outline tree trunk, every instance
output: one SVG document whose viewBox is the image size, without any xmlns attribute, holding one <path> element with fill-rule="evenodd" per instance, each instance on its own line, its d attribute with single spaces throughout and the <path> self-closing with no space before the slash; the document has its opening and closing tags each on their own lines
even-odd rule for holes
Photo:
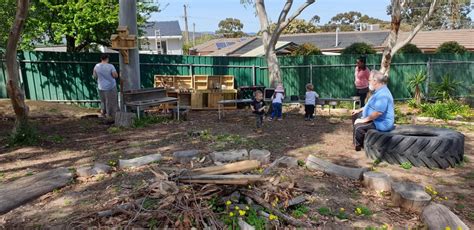
<svg viewBox="0 0 474 230">
<path fill-rule="evenodd" d="M 66 46 L 67 52 L 76 52 L 75 42 L 75 38 L 71 36 L 66 36 Z"/>
<path fill-rule="evenodd" d="M 8 85 L 7 90 L 12 103 L 13 108 L 16 116 L 16 120 L 15 125 L 13 132 L 15 134 L 19 132 L 24 128 L 28 127 L 28 107 L 25 102 L 25 95 L 21 87 L 20 82 L 20 78 L 17 59 L 17 45 L 20 38 L 21 32 L 24 26 L 26 19 L 29 6 L 29 0 L 17 0 L 17 10 L 14 22 L 10 31 L 10 32 L 6 49 L 6 54 L 5 54 L 8 77 Z"/>
<path fill-rule="evenodd" d="M 267 61 L 269 78 L 271 87 L 276 88 L 277 84 L 282 82 L 281 75 L 280 67 L 279 63 L 274 47 L 272 47 L 268 50 L 267 55 Z"/>
</svg>

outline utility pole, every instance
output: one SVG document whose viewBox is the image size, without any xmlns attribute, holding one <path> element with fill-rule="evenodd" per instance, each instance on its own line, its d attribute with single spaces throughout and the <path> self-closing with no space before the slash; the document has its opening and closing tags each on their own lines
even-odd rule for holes
<svg viewBox="0 0 474 230">
<path fill-rule="evenodd" d="M 185 4 L 183 5 L 184 9 L 184 13 L 185 27 L 185 40 L 188 45 L 189 43 L 189 39 L 188 24 L 187 8 L 187 5 Z"/>
<path fill-rule="evenodd" d="M 193 35 L 192 39 L 193 43 L 193 48 L 195 45 L 195 23 L 193 23 Z"/>
<path fill-rule="evenodd" d="M 140 89 L 140 76 L 139 55 L 138 48 L 129 50 L 129 63 L 125 65 L 123 56 L 119 54 L 120 72 L 120 76 L 124 85 L 122 90 L 131 90 Z M 119 26 L 127 26 L 130 34 L 138 37 L 137 22 L 136 0 L 119 0 Z"/>
</svg>

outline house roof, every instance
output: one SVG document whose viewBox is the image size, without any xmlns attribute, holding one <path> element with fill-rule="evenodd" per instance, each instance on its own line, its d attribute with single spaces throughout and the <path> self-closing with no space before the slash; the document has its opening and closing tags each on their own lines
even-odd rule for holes
<svg viewBox="0 0 474 230">
<path fill-rule="evenodd" d="M 175 20 L 177 21 L 159 21 L 151 22 L 147 23 L 144 27 L 145 35 L 143 35 L 148 37 L 152 36 L 155 37 L 155 31 L 159 29 L 161 36 L 182 36 L 182 32 L 180 28 L 179 21 Z"/>
<path fill-rule="evenodd" d="M 206 55 L 213 56 L 226 56 L 228 53 L 240 48 L 241 47 L 256 39 L 255 37 L 243 37 L 241 38 L 222 38 L 214 39 L 204 43 L 191 48 L 192 49 L 199 53 Z"/>
<path fill-rule="evenodd" d="M 354 43 L 359 42 L 364 42 L 377 47 L 382 46 L 386 39 L 390 31 L 365 31 L 361 32 L 355 31 L 357 32 L 338 32 L 338 46 L 336 46 L 336 32 L 324 33 L 293 34 L 291 35 L 280 35 L 279 41 L 293 42 L 294 43 L 300 45 L 304 43 L 310 43 L 316 46 L 322 50 L 335 50 L 342 49 Z M 262 46 L 261 38 L 258 38 L 246 45 L 229 53 L 230 55 L 235 56 L 239 56 L 248 52 L 258 47 Z"/>
<path fill-rule="evenodd" d="M 414 44 L 419 48 L 423 50 L 435 50 L 440 45 L 445 42 L 451 41 L 455 41 L 469 50 L 474 51 L 474 29 L 460 29 L 458 30 L 444 30 L 426 31 L 422 31 L 418 32 L 410 43 Z M 398 40 L 404 40 L 409 36 L 410 32 L 400 32 Z M 387 44 L 388 42 L 388 37 L 384 43 Z"/>
<path fill-rule="evenodd" d="M 296 49 L 298 45 L 292 42 L 284 41 L 278 41 L 275 46 L 275 51 L 278 53 L 285 54 L 289 53 L 295 49 Z M 264 56 L 265 54 L 263 47 L 264 46 L 260 46 L 240 56 L 247 57 Z"/>
</svg>

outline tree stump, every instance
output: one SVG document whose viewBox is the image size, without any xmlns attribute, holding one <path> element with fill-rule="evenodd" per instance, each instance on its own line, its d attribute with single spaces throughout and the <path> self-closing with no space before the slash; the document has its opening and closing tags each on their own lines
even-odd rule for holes
<svg viewBox="0 0 474 230">
<path fill-rule="evenodd" d="M 424 208 L 422 212 L 421 218 L 423 222 L 427 225 L 428 229 L 445 229 L 449 226 L 452 230 L 457 229 L 468 230 L 469 228 L 465 223 L 460 220 L 458 216 L 457 216 L 452 212 L 445 206 L 440 204 L 432 203 Z"/>
<path fill-rule="evenodd" d="M 252 149 L 249 153 L 249 159 L 252 160 L 257 160 L 261 162 L 262 164 L 266 164 L 270 163 L 270 158 L 271 154 L 270 151 L 264 149 L 262 150 L 256 149 Z"/>
<path fill-rule="evenodd" d="M 391 191 L 391 179 L 389 175 L 385 173 L 379 172 L 368 171 L 363 173 L 363 182 L 364 186 L 376 192 L 385 191 Z"/>
<path fill-rule="evenodd" d="M 398 182 L 392 183 L 392 187 L 391 198 L 393 203 L 398 206 L 407 211 L 418 213 L 422 211 L 425 206 L 429 204 L 431 200 L 431 196 L 425 192 L 423 186 L 412 182 Z"/>
<path fill-rule="evenodd" d="M 210 155 L 214 162 L 230 162 L 237 161 L 248 160 L 249 158 L 249 154 L 247 150 L 245 149 L 242 149 L 238 150 L 233 150 L 218 152 L 214 152 L 210 154 Z"/>
<path fill-rule="evenodd" d="M 135 119 L 135 115 L 134 113 L 122 112 L 116 112 L 115 117 L 115 125 L 119 127 L 131 127 L 134 117 Z"/>
<path fill-rule="evenodd" d="M 311 155 L 306 159 L 306 165 L 308 168 L 324 172 L 325 173 L 335 175 L 347 177 L 352 179 L 356 179 L 358 180 L 362 179 L 362 177 L 363 173 L 368 171 L 370 169 L 366 168 L 351 168 L 337 165 L 327 161 L 321 159 Z"/>
</svg>

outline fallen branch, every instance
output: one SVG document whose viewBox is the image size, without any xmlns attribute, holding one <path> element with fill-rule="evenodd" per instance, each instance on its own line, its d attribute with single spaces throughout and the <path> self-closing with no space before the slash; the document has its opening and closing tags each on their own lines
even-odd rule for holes
<svg viewBox="0 0 474 230">
<path fill-rule="evenodd" d="M 224 180 L 243 179 L 251 181 L 261 181 L 266 179 L 261 176 L 262 175 L 196 175 L 192 176 L 182 176 L 177 178 L 177 180 Z"/>
<path fill-rule="evenodd" d="M 245 179 L 238 179 L 220 180 L 200 180 L 194 179 L 196 180 L 181 180 L 180 182 L 187 183 L 191 183 L 210 184 L 221 184 L 238 185 L 246 185 L 253 182 Z"/>
<path fill-rule="evenodd" d="M 210 175 L 224 174 L 249 171 L 257 168 L 260 167 L 260 161 L 256 160 L 247 160 L 238 162 L 235 163 L 227 164 L 220 166 L 216 166 L 201 168 L 195 169 L 188 173 L 194 175 L 199 175 L 203 174 Z"/>
<path fill-rule="evenodd" d="M 124 213 L 130 214 L 132 213 L 128 211 L 126 211 L 142 203 L 145 198 L 140 198 L 140 199 L 127 203 L 116 206 L 111 209 L 98 212 L 97 215 L 100 217 L 109 217 L 114 215 L 118 213 Z"/>
<path fill-rule="evenodd" d="M 294 218 L 283 213 L 279 210 L 275 208 L 270 204 L 255 194 L 251 192 L 247 191 L 241 191 L 242 194 L 249 197 L 262 206 L 268 210 L 269 210 L 274 214 L 286 222 L 294 226 L 301 227 L 311 228 L 314 227 L 310 224 L 301 221 Z"/>
<path fill-rule="evenodd" d="M 363 173 L 370 170 L 367 168 L 351 168 L 338 165 L 332 163 L 321 159 L 311 155 L 306 159 L 306 165 L 308 168 L 317 170 L 329 174 L 347 177 L 352 179 L 356 179 L 358 180 L 362 179 Z"/>
<path fill-rule="evenodd" d="M 298 196 L 292 199 L 287 202 L 279 204 L 278 207 L 279 208 L 287 207 L 286 208 L 296 205 L 297 205 L 306 201 L 306 199 L 305 195 L 301 195 L 299 196 Z"/>
</svg>

